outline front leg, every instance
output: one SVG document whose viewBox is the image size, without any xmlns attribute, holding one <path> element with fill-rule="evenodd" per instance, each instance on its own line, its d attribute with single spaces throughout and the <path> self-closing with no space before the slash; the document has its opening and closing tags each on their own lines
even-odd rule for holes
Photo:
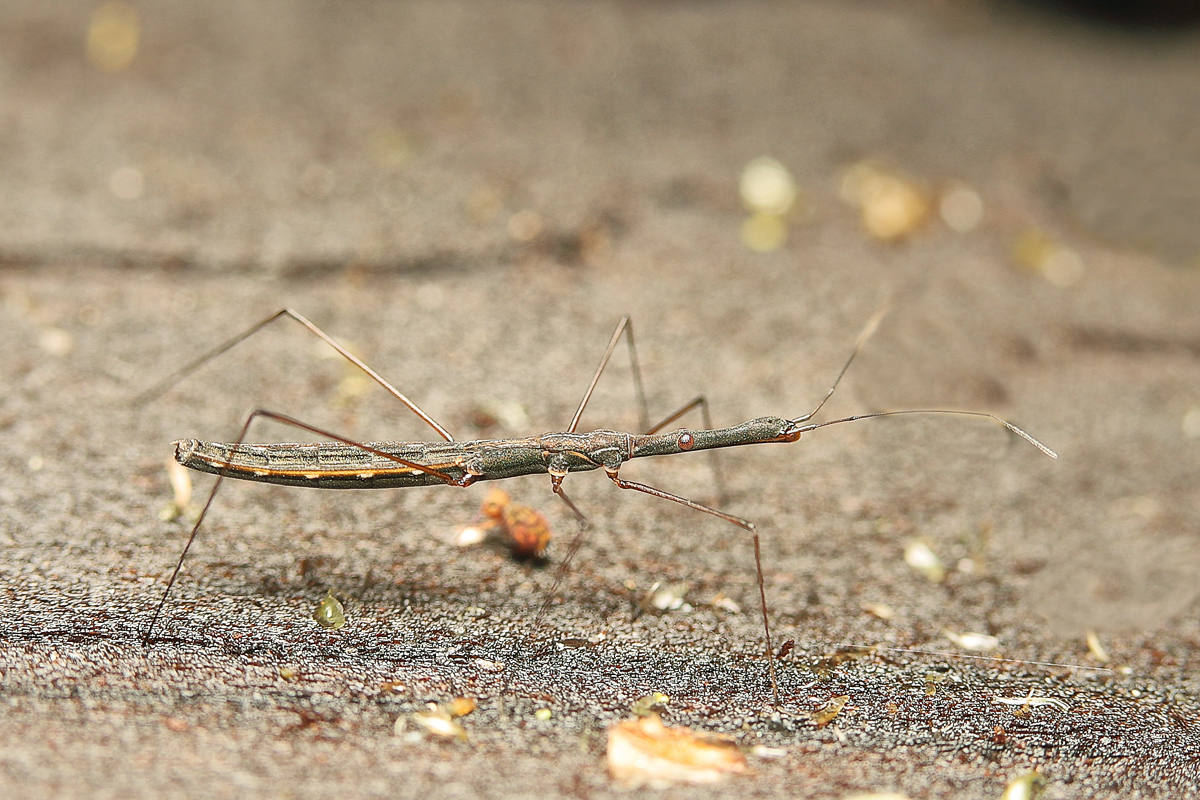
<svg viewBox="0 0 1200 800">
<path fill-rule="evenodd" d="M 717 517 L 750 531 L 755 531 L 755 524 L 742 518 L 729 514 L 657 488 L 640 483 L 619 478 L 618 469 L 605 468 L 609 478 L 620 488 L 636 490 L 656 497 L 672 501 L 688 507 Z"/>
<path fill-rule="evenodd" d="M 644 484 L 619 478 L 616 468 L 606 468 L 607 475 L 619 488 L 636 490 L 650 495 L 675 502 L 720 518 L 752 532 L 761 612 L 765 641 L 765 656 L 775 704 L 779 704 L 779 694 L 768 615 L 768 609 L 765 591 L 765 581 L 762 566 L 759 537 L 752 522 L 703 505 L 696 502 Z"/>
</svg>

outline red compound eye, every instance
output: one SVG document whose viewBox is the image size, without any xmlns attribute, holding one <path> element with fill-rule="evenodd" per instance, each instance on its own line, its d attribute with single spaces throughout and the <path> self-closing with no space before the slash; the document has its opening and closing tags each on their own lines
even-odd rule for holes
<svg viewBox="0 0 1200 800">
<path fill-rule="evenodd" d="M 680 449 L 686 451 L 692 449 L 695 443 L 693 435 L 689 432 L 683 431 L 685 432 L 680 432 L 677 438 L 677 444 Z"/>
</svg>

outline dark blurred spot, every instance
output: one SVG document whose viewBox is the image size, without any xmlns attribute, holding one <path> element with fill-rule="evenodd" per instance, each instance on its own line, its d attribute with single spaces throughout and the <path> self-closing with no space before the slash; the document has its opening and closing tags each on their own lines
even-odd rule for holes
<svg viewBox="0 0 1200 800">
<path fill-rule="evenodd" d="M 1200 356 L 1200 339 L 1169 338 L 1113 329 L 1075 327 L 1068 331 L 1069 344 L 1076 349 L 1128 355 L 1141 355 L 1155 353 L 1182 353 L 1193 356 Z"/>
<path fill-rule="evenodd" d="M 992 376 L 978 375 L 970 379 L 970 393 L 982 405 L 986 407 L 994 407 L 1003 405 L 1009 402 L 1010 394 L 1004 384 Z"/>
<path fill-rule="evenodd" d="M 1139 28 L 1184 28 L 1193 26 L 1200 21 L 1200 3 L 1195 0 L 1025 0 L 1027 5 L 1064 12 L 1091 20 L 1122 27 Z"/>
</svg>

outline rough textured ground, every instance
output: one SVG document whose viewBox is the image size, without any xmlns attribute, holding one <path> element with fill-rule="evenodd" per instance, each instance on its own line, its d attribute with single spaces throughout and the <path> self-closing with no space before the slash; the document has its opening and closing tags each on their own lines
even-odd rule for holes
<svg viewBox="0 0 1200 800">
<path fill-rule="evenodd" d="M 1164 797 L 1200 792 L 1198 461 L 1200 249 L 1200 49 L 1195 34 L 1127 34 L 989 4 L 696 3 L 304 3 L 141 5 L 139 55 L 118 74 L 92 69 L 82 51 L 90 4 L 7 3 L 0 13 L 0 299 L 0 705 L 0 797 L 615 796 L 604 765 L 605 731 L 647 693 L 667 693 L 666 722 L 731 735 L 751 752 L 752 775 L 667 796 L 839 797 L 855 791 L 899 791 L 915 797 L 997 798 L 1008 780 L 1034 767 L 1051 780 L 1045 798 Z M 766 414 L 801 415 L 821 398 L 867 318 L 889 298 L 897 302 L 823 415 L 912 407 L 972 408 L 1013 418 L 1061 453 L 1055 462 L 983 421 L 917 417 L 828 427 L 796 443 L 722 452 L 728 510 L 759 523 L 775 639 L 797 642 L 779 666 L 781 702 L 773 706 L 762 649 L 750 538 L 721 521 L 578 474 L 566 484 L 593 527 L 539 620 L 575 526 L 540 476 L 505 485 L 518 501 L 543 508 L 558 532 L 547 567 L 516 564 L 497 548 L 456 549 L 450 538 L 476 512 L 485 488 L 328 493 L 252 485 L 224 486 L 151 645 L 139 641 L 189 529 L 159 517 L 171 496 L 164 467 L 174 438 L 230 439 L 254 405 L 283 411 L 362 439 L 429 439 L 432 433 L 378 389 L 362 394 L 298 326 L 278 325 L 141 407 L 131 398 L 197 354 L 284 305 L 298 308 L 354 349 L 461 438 L 525 435 L 565 427 L 618 316 L 633 314 L 652 409 L 662 415 L 703 391 L 719 426 Z M 875 242 L 836 193 L 843 169 L 864 157 L 898 165 L 931 192 L 962 180 L 985 199 L 984 224 L 962 235 L 933 220 L 900 245 Z M 739 170 L 760 154 L 785 162 L 804 192 L 784 249 L 754 254 L 740 243 Z M 699 454 L 630 465 L 621 474 L 708 502 L 715 492 L 710 462 Z M 1083 275 L 1065 288 L 1013 263 L 1014 243 L 1034 229 L 1080 256 Z M 628 361 L 619 352 L 585 415 L 585 427 L 635 427 Z M 396 719 L 460 695 L 477 699 L 465 741 L 432 739 Z M 994 634 L 1007 663 L 962 659 L 944 630 Z M 691 610 L 637 613 L 653 584 L 687 584 Z M 949 568 L 935 585 L 903 561 L 909 542 L 923 540 Z M 350 623 L 331 633 L 310 618 L 328 587 L 344 599 Z M 838 664 L 820 660 L 851 643 L 941 651 L 936 657 L 889 650 Z M 833 724 L 817 729 L 810 713 L 841 694 L 851 699 Z M 1061 702 L 1024 709 L 996 701 L 1032 694 Z M 520 212 L 537 213 L 542 233 L 519 240 Z M 1088 629 L 1108 648 L 1110 672 L 1087 650 Z M 264 424 L 256 438 L 289 441 L 297 433 Z M 122 168 L 142 176 L 140 193 L 115 179 Z M 887 621 L 862 610 L 872 602 L 894 610 Z"/>
</svg>

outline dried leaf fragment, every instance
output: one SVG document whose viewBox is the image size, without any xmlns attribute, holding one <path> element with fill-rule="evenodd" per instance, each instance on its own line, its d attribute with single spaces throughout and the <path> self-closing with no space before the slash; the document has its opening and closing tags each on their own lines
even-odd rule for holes
<svg viewBox="0 0 1200 800">
<path fill-rule="evenodd" d="M 1000 644 L 999 640 L 995 637 L 987 634 L 972 632 L 965 632 L 960 634 L 948 629 L 944 629 L 941 634 L 961 648 L 976 652 L 990 652 L 996 650 Z"/>
<path fill-rule="evenodd" d="M 346 623 L 343 606 L 333 594 L 332 590 L 328 590 L 326 595 L 317 606 L 313 614 L 314 620 L 322 627 L 333 630 L 341 629 Z"/>
<path fill-rule="evenodd" d="M 453 539 L 453 543 L 458 547 L 462 548 L 474 546 L 484 542 L 487 537 L 488 531 L 496 525 L 490 521 L 477 525 L 469 525 L 458 530 Z"/>
<path fill-rule="evenodd" d="M 928 545 L 919 540 L 913 540 L 906 546 L 904 556 L 906 563 L 911 567 L 922 573 L 931 583 L 939 583 L 945 578 L 945 569 L 941 561 Z"/>
<path fill-rule="evenodd" d="M 671 701 L 669 695 L 656 691 L 635 700 L 631 707 L 632 713 L 638 717 L 645 717 L 663 711 Z"/>
<path fill-rule="evenodd" d="M 167 522 L 173 521 L 190 510 L 190 503 L 192 491 L 192 484 L 189 471 L 172 457 L 165 462 L 169 481 L 172 488 L 173 498 L 160 512 L 160 518 Z"/>
<path fill-rule="evenodd" d="M 1015 778 L 1007 784 L 1005 790 L 1001 796 L 1001 800 L 1032 800 L 1041 794 L 1047 782 L 1046 778 L 1034 769 Z"/>
<path fill-rule="evenodd" d="M 187 721 L 183 719 L 172 717 L 166 717 L 163 721 L 165 727 L 174 732 L 185 732 L 191 727 Z"/>
<path fill-rule="evenodd" d="M 681 784 L 706 784 L 724 780 L 731 774 L 744 774 L 750 770 L 741 751 L 731 739 L 715 735 L 698 733 L 686 728 L 667 728 L 656 713 L 642 718 L 623 721 L 611 727 L 608 734 L 607 759 L 610 773 L 614 780 L 627 787 L 665 788 Z"/>
<path fill-rule="evenodd" d="M 686 602 L 687 593 L 691 590 L 691 585 L 683 582 L 667 584 L 657 582 L 651 587 L 647 601 L 649 611 L 660 613 L 670 611 L 680 611 L 687 613 L 692 611 L 693 607 Z"/>
<path fill-rule="evenodd" d="M 709 606 L 732 614 L 740 614 L 742 611 L 741 606 L 734 600 L 726 596 L 722 593 L 720 593 L 708 603 Z"/>
<path fill-rule="evenodd" d="M 822 677 L 827 677 L 838 667 L 844 663 L 854 661 L 871 656 L 878 650 L 878 646 L 870 646 L 850 645 L 836 650 L 827 654 L 814 662 L 812 670 Z"/>
<path fill-rule="evenodd" d="M 924 677 L 926 696 L 933 696 L 937 694 L 937 687 L 941 684 L 951 680 L 951 674 L 942 672 L 927 672 Z"/>
<path fill-rule="evenodd" d="M 1086 631 L 1086 640 L 1090 654 L 1100 663 L 1108 663 L 1112 660 L 1101 642 L 1098 635 L 1092 630 Z"/>
<path fill-rule="evenodd" d="M 494 530 L 498 530 L 503 536 L 514 557 L 521 560 L 534 560 L 541 559 L 552 537 L 551 527 L 543 514 L 535 509 L 512 502 L 507 493 L 500 489 L 494 488 L 489 491 L 479 511 L 484 521 L 460 529 L 454 539 L 456 546 L 465 547 L 480 543 Z"/>
<path fill-rule="evenodd" d="M 1040 706 L 1052 706 L 1065 713 L 1070 712 L 1070 706 L 1061 699 L 1042 696 L 1035 696 L 1032 689 L 1026 697 L 992 697 L 992 703 L 1016 706 L 1013 713 L 1018 716 L 1027 716 L 1032 708 Z"/>
<path fill-rule="evenodd" d="M 848 695 L 842 695 L 833 697 L 826 701 L 823 705 L 811 712 L 811 716 L 815 725 L 818 729 L 823 728 L 835 719 L 845 706 L 850 699 Z"/>
<path fill-rule="evenodd" d="M 511 503 L 510 497 L 504 490 L 497 488 L 491 488 L 486 496 L 479 512 L 485 517 L 489 519 L 498 521 L 502 518 L 504 509 Z"/>
<path fill-rule="evenodd" d="M 890 620 L 894 618 L 895 612 L 891 607 L 883 603 L 873 602 L 867 602 L 860 603 L 860 608 L 867 613 L 881 620 Z"/>
<path fill-rule="evenodd" d="M 552 536 L 550 526 L 544 515 L 531 507 L 510 503 L 503 511 L 502 525 L 507 534 L 510 549 L 514 557 L 521 560 L 541 559 Z"/>
<path fill-rule="evenodd" d="M 431 703 L 426 711 L 418 712 L 398 718 L 395 728 L 397 734 L 402 733 L 405 721 L 410 719 L 429 733 L 440 738 L 465 740 L 468 736 L 465 728 L 453 718 L 448 710 Z"/>
<path fill-rule="evenodd" d="M 452 700 L 446 705 L 444 710 L 452 717 L 460 717 L 465 716 L 473 712 L 477 708 L 477 703 L 473 698 L 463 697 L 457 697 Z"/>
</svg>

